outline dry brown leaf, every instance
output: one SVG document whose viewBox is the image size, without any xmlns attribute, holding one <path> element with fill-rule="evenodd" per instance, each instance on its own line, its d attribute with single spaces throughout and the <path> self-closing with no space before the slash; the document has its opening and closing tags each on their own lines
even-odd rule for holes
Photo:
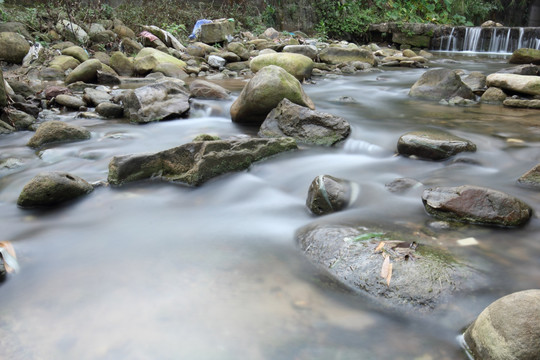
<svg viewBox="0 0 540 360">
<path fill-rule="evenodd" d="M 374 251 L 376 252 L 381 251 L 383 247 L 384 247 L 386 243 L 383 241 L 381 241 L 377 246 Z"/>
<path fill-rule="evenodd" d="M 392 264 L 390 261 L 390 257 L 389 255 L 385 255 L 383 263 L 381 270 L 381 277 L 385 279 L 387 283 L 388 287 L 389 286 L 392 275 Z"/>
<path fill-rule="evenodd" d="M 18 271 L 18 265 L 16 259 L 16 254 L 14 248 L 10 242 L 8 241 L 1 241 L 0 243 L 0 247 L 4 248 L 7 253 L 13 258 L 12 261 L 6 260 L 4 257 L 4 266 L 6 270 L 8 273 L 12 273 Z M 10 266 L 11 263 L 14 266 Z M 12 267 L 15 266 L 16 268 Z"/>
</svg>

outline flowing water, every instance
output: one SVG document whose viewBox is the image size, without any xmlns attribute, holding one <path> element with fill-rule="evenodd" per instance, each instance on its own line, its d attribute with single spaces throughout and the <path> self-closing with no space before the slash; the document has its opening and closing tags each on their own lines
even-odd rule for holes
<svg viewBox="0 0 540 360">
<path fill-rule="evenodd" d="M 20 132 L 0 137 L 0 160 L 12 159 L 0 169 L 1 240 L 14 244 L 22 271 L 11 275 L 0 287 L 0 359 L 432 359 L 467 359 L 456 338 L 487 304 L 509 292 L 540 287 L 540 242 L 538 236 L 540 221 L 536 217 L 520 230 L 467 227 L 440 237 L 439 244 L 486 271 L 491 282 L 474 293 L 461 294 L 432 314 L 423 316 L 384 309 L 377 302 L 336 285 L 305 258 L 295 243 L 295 231 L 317 219 L 306 211 L 305 202 L 308 186 L 317 175 L 328 174 L 356 181 L 361 187 L 360 199 L 355 206 L 343 212 L 323 217 L 322 221 L 381 221 L 392 224 L 412 223 L 422 226 L 433 220 L 424 212 L 418 191 L 399 196 L 386 191 L 384 184 L 400 177 L 414 177 L 428 186 L 474 184 L 502 190 L 526 200 L 538 213 L 540 193 L 515 185 L 519 176 L 540 162 L 540 117 L 538 111 L 508 109 L 497 106 L 451 107 L 409 99 L 406 93 L 424 70 L 399 68 L 321 80 L 303 86 L 319 110 L 343 116 L 352 124 L 351 138 L 336 148 L 307 147 L 254 164 L 248 171 L 224 175 L 196 189 L 171 183 L 147 182 L 120 187 L 101 187 L 79 201 L 48 211 L 21 210 L 15 204 L 23 185 L 41 171 L 65 170 L 92 182 L 106 179 L 108 162 L 113 155 L 164 150 L 190 141 L 196 134 L 209 133 L 225 137 L 255 134 L 257 129 L 233 124 L 227 112 L 232 102 L 202 101 L 190 118 L 139 126 L 116 120 L 82 119 L 69 114 L 47 116 L 86 127 L 93 133 L 90 141 L 54 145 L 37 152 L 24 146 L 33 133 Z M 396 141 L 405 132 L 425 127 L 443 128 L 477 143 L 478 152 L 459 156 L 463 161 L 429 162 L 394 156 Z M 431 65 L 490 73 L 507 66 L 505 58 L 442 54 Z M 455 238 L 476 237 L 479 246 L 457 247 Z M 224 82 L 237 97 L 243 82 Z M 335 101 L 344 95 L 357 99 L 354 104 Z"/>
</svg>

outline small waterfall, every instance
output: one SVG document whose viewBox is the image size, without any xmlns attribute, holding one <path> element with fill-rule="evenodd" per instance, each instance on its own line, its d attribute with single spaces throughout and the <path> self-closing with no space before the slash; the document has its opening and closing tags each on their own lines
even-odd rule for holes
<svg viewBox="0 0 540 360">
<path fill-rule="evenodd" d="M 432 44 L 439 44 L 439 48 L 433 50 L 452 51 L 479 52 L 502 53 L 511 53 L 517 49 L 522 48 L 531 48 L 540 50 L 540 28 L 530 28 L 490 27 L 483 28 L 481 27 L 448 27 L 442 29 L 439 34 L 440 38 L 434 37 Z"/>
</svg>

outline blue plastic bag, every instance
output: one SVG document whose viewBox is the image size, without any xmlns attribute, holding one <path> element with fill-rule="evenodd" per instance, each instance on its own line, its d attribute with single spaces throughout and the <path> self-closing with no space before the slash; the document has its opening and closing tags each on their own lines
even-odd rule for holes
<svg viewBox="0 0 540 360">
<path fill-rule="evenodd" d="M 196 23 L 191 34 L 188 38 L 190 39 L 188 40 L 195 40 L 198 36 L 199 35 L 201 30 L 201 26 L 205 24 L 212 23 L 212 20 L 202 19 L 201 19 L 196 22 Z"/>
</svg>

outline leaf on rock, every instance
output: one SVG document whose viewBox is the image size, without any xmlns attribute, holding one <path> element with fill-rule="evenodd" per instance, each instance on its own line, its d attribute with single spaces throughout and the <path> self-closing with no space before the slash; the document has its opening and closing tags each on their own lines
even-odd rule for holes
<svg viewBox="0 0 540 360">
<path fill-rule="evenodd" d="M 0 244 L 0 254 L 4 260 L 4 264 L 5 268 L 8 273 L 19 272 L 20 268 L 16 258 L 16 254 L 14 249 L 11 243 L 7 241 L 2 241 Z"/>
<path fill-rule="evenodd" d="M 390 281 L 392 276 L 392 264 L 390 261 L 390 256 L 385 254 L 383 264 L 381 270 L 381 277 L 385 279 L 387 283 L 388 287 L 390 285 Z"/>
<path fill-rule="evenodd" d="M 382 250 L 384 247 L 386 243 L 387 242 L 382 241 L 380 242 L 379 243 L 375 249 L 374 252 L 378 252 Z"/>
</svg>

